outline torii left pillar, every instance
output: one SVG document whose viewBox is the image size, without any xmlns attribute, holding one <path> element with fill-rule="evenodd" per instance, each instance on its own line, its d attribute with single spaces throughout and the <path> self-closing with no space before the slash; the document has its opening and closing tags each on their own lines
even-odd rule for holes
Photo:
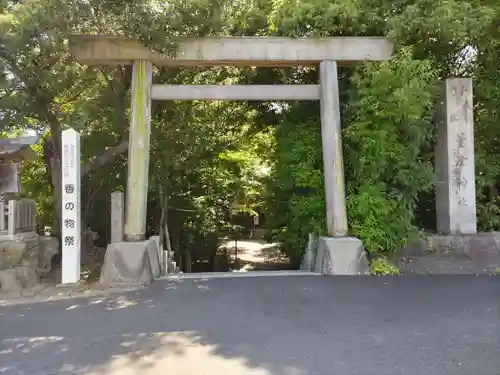
<svg viewBox="0 0 500 375">
<path fill-rule="evenodd" d="M 124 234 L 124 242 L 111 243 L 107 249 L 100 280 L 101 283 L 139 283 L 148 284 L 155 278 L 160 276 L 160 265 L 158 255 L 157 243 L 152 240 L 146 240 L 146 223 L 149 168 L 150 138 L 152 70 L 152 62 L 145 60 L 137 60 L 133 64 L 131 95 L 131 114 L 129 138 L 128 163 Z"/>
<path fill-rule="evenodd" d="M 129 139 L 128 162 L 128 174 L 126 196 L 126 211 L 124 237 L 126 241 L 130 242 L 145 241 L 147 201 L 149 167 L 151 106 L 152 64 L 148 61 L 142 60 L 134 62 L 133 69 L 131 95 L 131 115 Z"/>
</svg>

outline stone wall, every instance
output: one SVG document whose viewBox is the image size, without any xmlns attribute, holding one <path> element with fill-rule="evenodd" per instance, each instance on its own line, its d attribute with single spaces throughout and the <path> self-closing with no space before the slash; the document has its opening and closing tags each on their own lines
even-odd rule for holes
<svg viewBox="0 0 500 375">
<path fill-rule="evenodd" d="M 486 270 L 494 270 L 500 267 L 500 232 L 493 232 L 491 233 L 463 234 L 447 235 L 432 235 L 428 236 L 424 239 L 409 246 L 402 251 L 402 255 L 406 257 L 417 257 L 429 254 L 444 255 L 449 254 L 463 257 L 481 266 Z"/>
<path fill-rule="evenodd" d="M 51 270 L 51 261 L 58 249 L 58 239 L 51 237 L 41 237 L 34 234 L 21 236 L 15 239 L 7 238 L 0 238 L 0 292 L 16 292 L 34 285 L 38 282 L 41 276 L 47 273 Z"/>
</svg>

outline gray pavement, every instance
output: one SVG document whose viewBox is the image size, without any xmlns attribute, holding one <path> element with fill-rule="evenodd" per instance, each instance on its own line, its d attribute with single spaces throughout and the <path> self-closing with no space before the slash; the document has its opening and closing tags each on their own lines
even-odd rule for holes
<svg viewBox="0 0 500 375">
<path fill-rule="evenodd" d="M 179 375 L 351 375 L 394 375 L 500 375 L 500 326 L 499 322 L 500 278 L 491 276 L 352 277 L 288 276 L 277 277 L 165 280 L 157 282 L 147 289 L 104 297 L 84 298 L 0 307 L 0 374 L 40 375 L 44 374 Z"/>
</svg>

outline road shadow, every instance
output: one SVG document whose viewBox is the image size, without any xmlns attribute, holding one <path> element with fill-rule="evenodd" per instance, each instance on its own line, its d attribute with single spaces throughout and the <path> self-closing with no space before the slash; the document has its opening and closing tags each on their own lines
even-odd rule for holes
<svg viewBox="0 0 500 375">
<path fill-rule="evenodd" d="M 463 374 L 488 375 L 497 374 L 500 367 L 499 277 L 408 277 L 402 278 L 297 276 L 224 279 L 166 280 L 157 282 L 148 289 L 103 297 L 82 298 L 53 302 L 0 307 L 0 375 L 79 374 L 187 374 L 223 375 L 228 374 L 289 375 L 352 374 L 459 375 Z"/>
</svg>

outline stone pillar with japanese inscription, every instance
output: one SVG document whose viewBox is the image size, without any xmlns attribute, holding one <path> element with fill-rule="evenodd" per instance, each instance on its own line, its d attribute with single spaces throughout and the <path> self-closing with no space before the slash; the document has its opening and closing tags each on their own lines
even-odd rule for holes
<svg viewBox="0 0 500 375">
<path fill-rule="evenodd" d="M 80 186 L 81 182 L 80 171 L 80 134 L 72 129 L 68 129 L 62 132 L 62 239 L 62 284 L 70 284 L 80 282 L 81 235 L 81 215 Z"/>
<path fill-rule="evenodd" d="M 436 173 L 438 180 L 436 191 L 437 232 L 445 234 L 475 234 L 477 230 L 475 180 L 474 129 L 473 106 L 473 90 L 471 78 L 447 78 L 444 87 L 445 95 L 441 104 L 441 117 L 438 127 L 438 137 L 435 152 Z"/>
</svg>

